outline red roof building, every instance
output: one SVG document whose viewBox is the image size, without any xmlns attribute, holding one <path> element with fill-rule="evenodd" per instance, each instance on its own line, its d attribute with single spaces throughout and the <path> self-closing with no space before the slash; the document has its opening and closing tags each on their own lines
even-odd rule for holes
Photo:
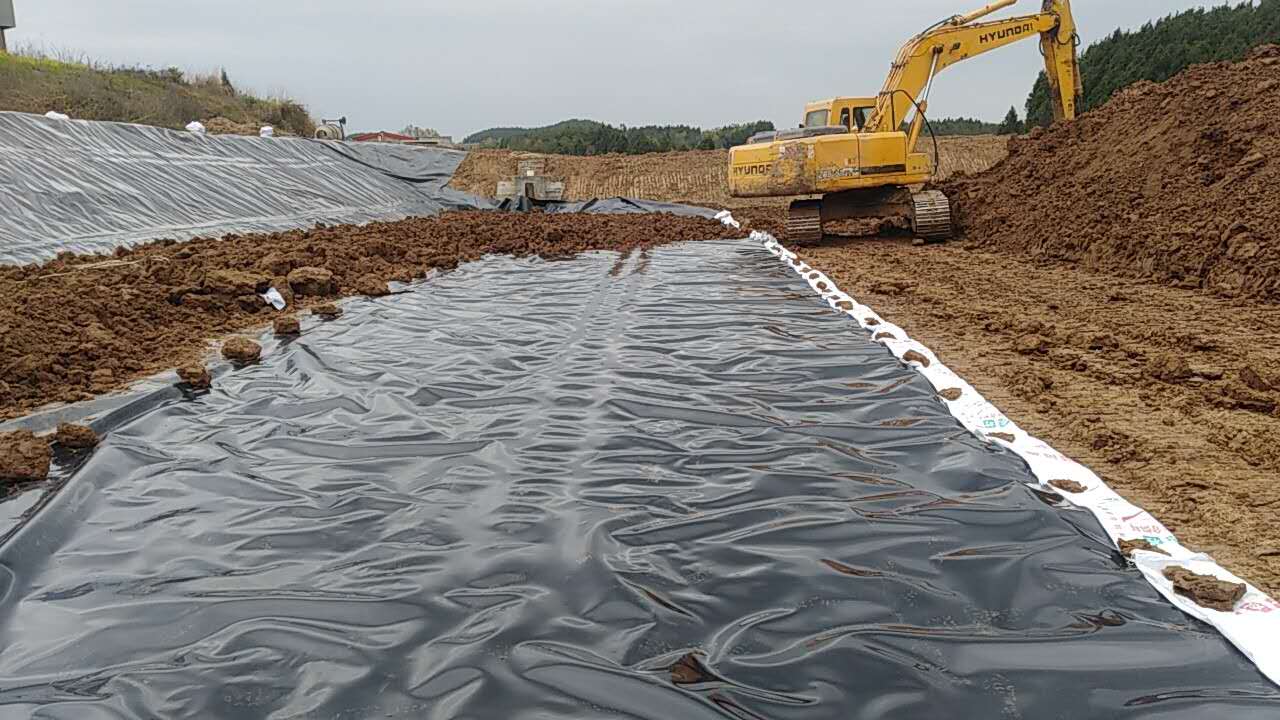
<svg viewBox="0 0 1280 720">
<path fill-rule="evenodd" d="M 355 142 L 375 142 L 400 143 L 413 142 L 416 138 L 396 133 L 384 131 L 379 132 L 363 133 L 351 135 L 348 139 Z"/>
</svg>

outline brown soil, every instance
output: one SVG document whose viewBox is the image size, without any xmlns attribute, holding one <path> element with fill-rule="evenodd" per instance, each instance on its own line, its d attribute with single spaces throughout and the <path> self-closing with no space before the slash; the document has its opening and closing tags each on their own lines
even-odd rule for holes
<svg viewBox="0 0 1280 720">
<path fill-rule="evenodd" d="M 58 426 L 54 440 L 64 448 L 76 450 L 93 448 L 100 442 L 95 430 L 86 426 L 63 423 Z"/>
<path fill-rule="evenodd" d="M 52 458 L 52 453 L 46 440 L 37 437 L 29 431 L 23 430 L 0 434 L 0 484 L 39 481 L 47 478 Z"/>
<path fill-rule="evenodd" d="M 1099 473 L 1110 486 L 1166 523 L 1188 547 L 1211 553 L 1220 562 L 1276 596 L 1280 590 L 1280 526 L 1274 519 L 1280 508 L 1280 414 L 1280 316 L 1273 305 L 1243 298 L 1231 299 L 1152 282 L 1090 272 L 1071 264 L 1033 260 L 1014 253 L 968 249 L 957 243 L 916 248 L 904 240 L 840 240 L 823 247 L 802 249 L 805 259 L 831 277 L 844 290 L 903 327 L 1023 427 Z M 899 290 L 894 282 L 915 283 L 910 290 Z"/>
<path fill-rule="evenodd" d="M 494 195 L 498 181 L 509 179 L 517 173 L 517 161 L 524 157 L 546 157 L 546 175 L 565 181 L 566 200 L 584 200 L 617 196 L 734 209 L 761 206 L 786 206 L 791 198 L 749 200 L 732 198 L 727 193 L 728 150 L 580 157 L 556 155 L 540 155 L 503 150 L 481 150 L 471 152 L 456 172 L 450 184 L 454 188 L 484 196 Z M 986 170 L 1004 157 L 1007 151 L 1006 138 L 994 136 L 939 137 L 939 182 L 961 173 L 976 173 Z M 921 150 L 932 153 L 932 142 L 921 140 Z"/>
<path fill-rule="evenodd" d="M 237 135 L 258 137 L 263 124 L 245 123 L 237 122 L 221 116 L 216 116 L 202 122 L 209 135 Z M 273 132 L 275 137 L 289 137 L 295 135 L 280 126 L 273 125 Z"/>
<path fill-rule="evenodd" d="M 0 419 L 14 418 L 48 403 L 78 401 L 121 388 L 135 380 L 176 366 L 191 365 L 207 354 L 209 341 L 240 330 L 271 325 L 274 318 L 333 301 L 333 295 L 382 294 L 388 281 L 407 281 L 491 254 L 566 256 L 593 249 L 629 250 L 653 244 L 725 237 L 734 234 L 716 221 L 667 215 L 529 215 L 471 212 L 354 227 L 347 226 L 176 243 L 164 240 L 106 257 L 65 254 L 40 266 L 0 267 Z M 255 294 L 273 286 L 292 303 L 278 314 Z M 182 378 L 196 388 L 208 385 L 204 367 L 196 363 Z"/>
<path fill-rule="evenodd" d="M 335 319 L 341 316 L 342 310 L 337 304 L 331 303 L 328 303 L 316 306 L 312 309 L 312 313 L 324 319 Z"/>
<path fill-rule="evenodd" d="M 1152 552 L 1164 555 L 1169 555 L 1164 550 L 1144 539 L 1139 539 L 1129 540 L 1123 539 L 1118 542 L 1120 552 L 1127 557 L 1132 557 L 1133 553 L 1140 550 Z"/>
<path fill-rule="evenodd" d="M 177 373 L 181 381 L 190 385 L 192 389 L 200 390 L 210 388 L 212 380 L 209 370 L 203 365 L 199 364 L 194 364 L 181 367 L 177 369 Z"/>
<path fill-rule="evenodd" d="M 256 342 L 240 336 L 236 336 L 227 340 L 222 346 L 222 354 L 225 359 L 238 363 L 247 364 L 256 362 L 261 358 L 262 346 Z"/>
<path fill-rule="evenodd" d="M 1076 481 L 1060 479 L 1049 480 L 1049 485 L 1057 489 L 1068 493 L 1075 494 L 1084 493 L 1088 488 L 1084 485 Z"/>
<path fill-rule="evenodd" d="M 1254 297 L 1280 302 L 1280 153 L 1280 134 L 1275 133 L 1276 109 L 1280 104 L 1280 46 L 1260 47 L 1246 61 L 1195 66 L 1162 84 L 1139 82 L 1076 121 L 1009 142 L 1009 157 L 981 176 L 947 182 L 965 238 L 986 248 L 1076 262 L 1087 268 L 1133 277 L 1144 277 L 1185 288 L 1200 288 L 1228 297 Z"/>
<path fill-rule="evenodd" d="M 273 322 L 273 331 L 276 336 L 293 336 L 301 334 L 300 320 L 295 316 L 277 317 Z"/>
<path fill-rule="evenodd" d="M 1200 575 L 1182 567 L 1173 566 L 1165 569 L 1163 575 L 1173 583 L 1175 592 L 1205 607 L 1223 612 L 1232 612 L 1237 604 L 1247 593 L 1247 585 L 1222 581 L 1212 576 Z"/>
<path fill-rule="evenodd" d="M 716 682 L 722 680 L 707 665 L 701 654 L 697 652 L 690 652 L 679 659 L 671 666 L 670 671 L 671 680 L 674 684 L 684 686 Z"/>
</svg>

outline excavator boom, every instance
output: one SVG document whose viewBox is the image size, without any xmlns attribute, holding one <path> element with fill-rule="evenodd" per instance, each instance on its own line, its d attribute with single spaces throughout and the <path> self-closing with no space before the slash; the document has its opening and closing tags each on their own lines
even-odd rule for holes
<svg viewBox="0 0 1280 720">
<path fill-rule="evenodd" d="M 1078 38 L 1069 0 L 1042 0 L 1042 12 L 986 21 L 993 13 L 1016 4 L 1017 0 L 998 0 L 980 9 L 938 22 L 910 40 L 899 50 L 881 91 L 873 98 L 844 97 L 808 104 L 802 128 L 757 138 L 731 151 L 729 181 L 733 197 L 823 196 L 821 200 L 805 199 L 794 202 L 788 225 L 789 236 L 800 239 L 820 239 L 824 222 L 855 217 L 882 217 L 900 214 L 910 218 L 917 234 L 927 239 L 944 239 L 951 236 L 950 202 L 940 192 L 913 193 L 910 189 L 930 182 L 935 171 L 934 157 L 914 151 L 925 121 L 931 87 L 938 74 L 949 66 L 1024 40 L 1039 39 L 1052 91 L 1055 120 L 1074 120 L 1083 90 L 1077 60 Z"/>
<path fill-rule="evenodd" d="M 1001 9 L 1016 4 L 1017 0 L 1002 0 L 977 11 L 941 22 L 908 41 L 900 50 L 882 89 L 868 129 L 881 132 L 896 130 L 915 108 L 927 108 L 928 92 L 938 73 L 952 65 L 1024 40 L 1039 37 L 1051 86 L 1054 90 L 1055 120 L 1074 119 L 1082 87 L 1076 57 L 1077 34 L 1069 0 L 1043 0 L 1043 12 L 979 23 L 975 21 Z"/>
</svg>

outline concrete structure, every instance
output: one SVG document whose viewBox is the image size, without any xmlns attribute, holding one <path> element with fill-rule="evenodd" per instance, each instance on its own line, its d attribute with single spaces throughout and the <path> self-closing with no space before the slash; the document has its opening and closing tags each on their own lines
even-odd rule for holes
<svg viewBox="0 0 1280 720">
<path fill-rule="evenodd" d="M 6 30 L 16 27 L 16 21 L 13 3 L 13 0 L 0 0 L 0 53 L 7 53 L 7 47 L 5 35 Z"/>
<path fill-rule="evenodd" d="M 546 159 L 541 157 L 528 157 L 518 161 L 518 175 L 510 180 L 499 181 L 496 194 L 498 200 L 517 199 L 523 196 L 535 202 L 560 201 L 564 199 L 565 183 L 553 180 L 545 175 Z"/>
</svg>

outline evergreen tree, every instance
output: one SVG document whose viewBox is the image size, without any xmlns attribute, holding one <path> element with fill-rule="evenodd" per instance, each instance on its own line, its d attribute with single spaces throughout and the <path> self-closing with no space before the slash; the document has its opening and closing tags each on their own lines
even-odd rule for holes
<svg viewBox="0 0 1280 720">
<path fill-rule="evenodd" d="M 1118 90 L 1140 80 L 1163 82 L 1191 65 L 1211 62 L 1240 60 L 1255 46 L 1270 43 L 1280 43 L 1280 0 L 1258 0 L 1253 4 L 1224 5 L 1211 9 L 1194 9 L 1147 24 L 1135 31 L 1117 31 L 1087 49 L 1080 57 L 1080 68 L 1085 90 L 1082 110 L 1088 110 L 1105 103 Z M 1026 103 L 1027 126 L 1048 126 L 1053 119 L 1047 76 L 1042 71 Z"/>
<path fill-rule="evenodd" d="M 996 134 L 1001 135 L 1014 135 L 1021 134 L 1025 129 L 1023 124 L 1018 115 L 1016 108 L 1011 106 L 1003 121 L 997 129 Z"/>
<path fill-rule="evenodd" d="M 572 120 L 541 128 L 495 128 L 471 135 L 463 142 L 488 147 L 576 155 L 619 153 L 635 154 L 684 150 L 726 148 L 744 144 L 751 135 L 774 128 L 772 123 L 765 121 L 706 130 L 684 125 L 670 126 L 618 127 L 587 120 Z"/>
</svg>

